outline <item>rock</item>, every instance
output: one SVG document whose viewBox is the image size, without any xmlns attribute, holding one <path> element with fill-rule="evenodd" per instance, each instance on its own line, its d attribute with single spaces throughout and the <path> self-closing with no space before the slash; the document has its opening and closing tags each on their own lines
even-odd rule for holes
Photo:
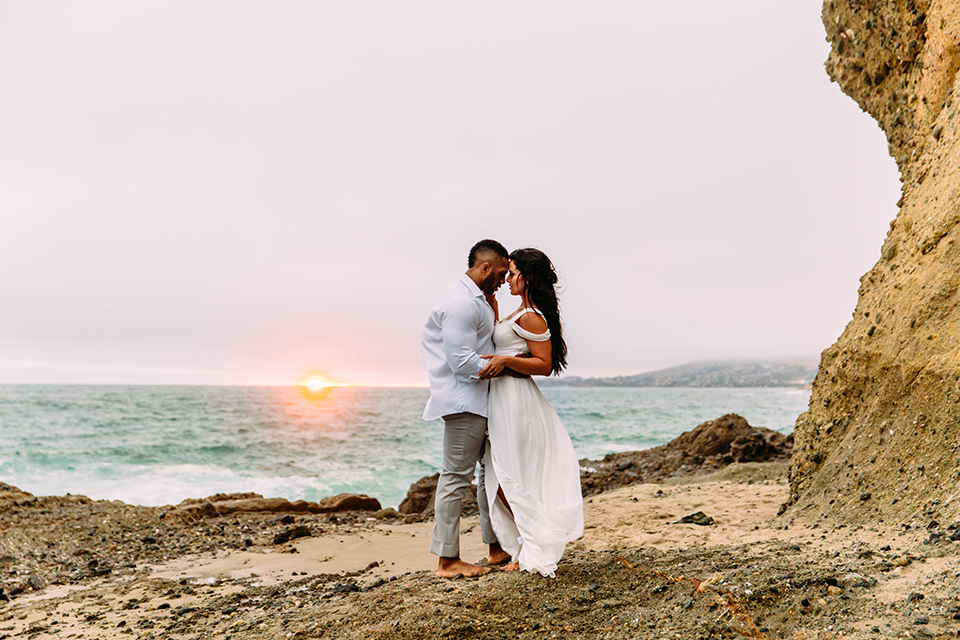
<svg viewBox="0 0 960 640">
<path fill-rule="evenodd" d="M 913 592 L 908 595 L 907 602 L 918 602 L 924 599 L 924 594 L 919 592 Z"/>
<path fill-rule="evenodd" d="M 381 508 L 379 501 L 366 495 L 345 493 L 322 499 L 318 504 L 301 500 L 292 502 L 282 498 L 264 498 L 260 497 L 250 498 L 196 501 L 192 500 L 182 502 L 176 509 L 177 514 L 188 520 L 197 518 L 221 516 L 236 512 L 274 512 L 297 513 L 326 513 L 351 510 L 368 511 L 375 511 Z M 227 494 L 223 497 L 229 498 L 234 495 L 249 495 L 247 494 Z"/>
<path fill-rule="evenodd" d="M 840 586 L 834 586 L 832 585 L 827 587 L 827 591 L 829 595 L 834 595 L 832 596 L 840 595 L 842 592 L 842 588 L 838 587 Z"/>
<path fill-rule="evenodd" d="M 867 577 L 858 573 L 847 573 L 839 582 L 844 588 L 869 588 L 874 586 L 877 584 L 877 580 L 871 577 Z"/>
<path fill-rule="evenodd" d="M 960 177 L 956 160 L 960 146 L 956 56 L 953 52 L 960 29 L 960 11 L 941 12 L 939 3 L 862 2 L 858 0 L 831 0 L 822 2 L 822 20 L 831 49 L 824 66 L 830 79 L 883 129 L 888 152 L 897 163 L 901 182 L 899 210 L 878 250 L 878 261 L 860 278 L 857 303 L 848 324 L 833 345 L 822 352 L 807 411 L 795 422 L 796 447 L 789 474 L 791 501 L 787 516 L 801 518 L 826 512 L 831 519 L 881 519 L 887 523 L 908 521 L 934 503 L 945 505 L 957 491 L 953 471 L 960 467 L 960 449 L 948 445 L 960 441 L 960 403 L 956 402 L 960 368 L 955 337 L 960 335 L 960 257 L 958 247 Z M 852 467 L 870 477 L 870 490 L 883 500 L 862 502 L 855 491 L 839 491 Z M 857 24 L 857 40 L 850 39 L 844 31 Z M 869 341 L 864 337 L 873 326 L 877 329 Z"/>
<path fill-rule="evenodd" d="M 273 539 L 273 543 L 278 545 L 283 544 L 291 540 L 303 537 L 310 537 L 312 534 L 308 527 L 304 525 L 298 525 L 298 526 L 290 528 L 275 535 Z"/>
<path fill-rule="evenodd" d="M 735 414 L 727 414 L 715 420 L 703 423 L 690 432 L 686 432 L 665 446 L 669 449 L 682 451 L 697 464 L 709 458 L 716 458 L 721 461 L 728 457 L 730 462 L 768 461 L 790 448 L 786 446 L 787 441 L 792 441 L 789 437 L 766 429 L 756 429 L 750 426 L 744 418 Z"/>
<path fill-rule="evenodd" d="M 403 515 L 420 514 L 424 516 L 431 516 L 434 512 L 434 505 L 436 488 L 439 477 L 439 473 L 423 477 L 411 485 L 405 498 L 398 507 L 398 511 Z M 471 485 L 461 503 L 461 516 L 468 516 L 476 514 L 479 510 L 476 500 L 476 485 Z"/>
<path fill-rule="evenodd" d="M 898 556 L 900 557 L 892 558 L 891 563 L 896 567 L 903 567 L 908 566 L 911 562 L 911 558 L 908 556 Z"/>
<path fill-rule="evenodd" d="M 249 492 L 243 493 L 232 493 L 228 494 L 218 493 L 208 497 L 196 499 L 186 499 L 180 502 L 178 506 L 182 507 L 202 504 L 206 502 L 214 503 L 250 499 L 263 499 L 263 496 L 260 494 Z"/>
<path fill-rule="evenodd" d="M 411 485 L 405 498 L 399 505 L 398 510 L 401 514 L 410 514 L 417 513 L 424 514 L 433 509 L 433 504 L 439 473 L 423 477 Z"/>
<path fill-rule="evenodd" d="M 751 427 L 743 417 L 735 414 L 727 414 L 717 419 L 700 424 L 694 430 L 686 432 L 667 444 L 647 450 L 609 454 L 601 460 L 580 460 L 583 495 L 588 496 L 639 482 L 660 482 L 672 476 L 711 470 L 733 463 L 762 462 L 790 458 L 794 438 L 768 429 Z"/>
<path fill-rule="evenodd" d="M 375 512 L 372 514 L 374 518 L 380 519 L 397 518 L 395 519 L 404 518 L 403 514 L 392 508 L 385 508 Z"/>
<path fill-rule="evenodd" d="M 867 491 L 860 493 L 859 499 L 862 501 L 866 501 L 870 499 L 871 497 L 871 492 Z"/>
<path fill-rule="evenodd" d="M 703 526 L 710 526 L 716 524 L 714 519 L 701 511 L 697 511 L 685 515 L 671 524 L 691 524 Z"/>
<path fill-rule="evenodd" d="M 33 495 L 7 483 L 0 482 L 0 501 L 5 501 L 9 500 L 12 501 L 28 499 L 34 497 Z"/>
<path fill-rule="evenodd" d="M 361 494 L 342 493 L 335 496 L 324 498 L 319 502 L 320 513 L 325 513 L 347 511 L 377 511 L 381 509 L 381 504 L 377 499 Z"/>
<path fill-rule="evenodd" d="M 344 593 L 359 592 L 360 590 L 357 584 L 351 583 L 339 583 L 328 589 L 332 593 Z"/>
</svg>

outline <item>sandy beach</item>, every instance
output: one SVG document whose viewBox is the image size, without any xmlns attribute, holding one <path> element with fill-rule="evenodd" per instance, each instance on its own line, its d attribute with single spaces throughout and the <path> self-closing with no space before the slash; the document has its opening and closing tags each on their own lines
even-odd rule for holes
<svg viewBox="0 0 960 640">
<path fill-rule="evenodd" d="M 435 559 L 427 550 L 432 523 L 373 518 L 361 512 L 333 515 L 233 514 L 190 523 L 177 519 L 172 510 L 87 501 L 77 497 L 7 500 L 0 516 L 0 560 L 7 603 L 0 601 L 0 638 L 367 638 L 371 637 L 584 638 L 706 638 L 713 637 L 796 638 L 958 637 L 960 610 L 958 546 L 948 523 L 917 523 L 913 526 L 792 524 L 777 517 L 778 506 L 788 497 L 784 462 L 735 464 L 716 472 L 654 484 L 636 484 L 585 499 L 585 535 L 569 547 L 555 579 L 496 571 L 480 579 L 440 580 L 433 575 Z M 475 516 L 462 524 L 463 557 L 475 561 L 485 557 Z M 713 525 L 677 524 L 680 517 L 700 510 L 715 521 Z M 276 534 L 303 525 L 311 534 L 275 545 Z M 64 527 L 50 518 L 56 500 Z M 11 597 L 14 583 L 24 588 Z"/>
</svg>

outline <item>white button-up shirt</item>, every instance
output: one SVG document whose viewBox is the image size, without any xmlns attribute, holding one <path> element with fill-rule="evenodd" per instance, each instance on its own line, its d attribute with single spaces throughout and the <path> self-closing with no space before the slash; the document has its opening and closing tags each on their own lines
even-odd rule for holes
<svg viewBox="0 0 960 640">
<path fill-rule="evenodd" d="M 447 415 L 465 412 L 487 417 L 489 381 L 478 379 L 478 373 L 488 362 L 479 356 L 494 353 L 493 332 L 495 320 L 494 312 L 483 293 L 472 279 L 464 273 L 445 293 L 431 311 L 423 331 L 422 340 L 423 358 L 430 382 L 431 394 L 423 414 L 424 420 L 432 420 Z"/>
</svg>

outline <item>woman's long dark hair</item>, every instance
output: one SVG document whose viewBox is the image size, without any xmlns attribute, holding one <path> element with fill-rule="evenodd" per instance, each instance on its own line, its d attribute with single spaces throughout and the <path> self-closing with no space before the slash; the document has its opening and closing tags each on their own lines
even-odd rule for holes
<svg viewBox="0 0 960 640">
<path fill-rule="evenodd" d="M 567 347 L 563 338 L 558 299 L 556 292 L 556 285 L 558 278 L 553 265 L 550 260 L 542 251 L 532 248 L 514 250 L 509 256 L 524 279 L 524 295 L 543 315 L 551 335 L 552 359 L 552 367 L 551 374 L 559 374 L 566 366 Z"/>
</svg>

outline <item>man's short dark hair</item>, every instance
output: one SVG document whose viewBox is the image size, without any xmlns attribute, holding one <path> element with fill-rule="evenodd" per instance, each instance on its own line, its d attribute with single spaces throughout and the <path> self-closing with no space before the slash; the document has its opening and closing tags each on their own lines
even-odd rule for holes
<svg viewBox="0 0 960 640">
<path fill-rule="evenodd" d="M 509 257 L 509 253 L 501 243 L 491 239 L 485 239 L 476 243 L 470 250 L 468 257 L 468 268 L 473 268 L 476 264 L 479 256 L 492 254 L 505 259 Z"/>
</svg>

